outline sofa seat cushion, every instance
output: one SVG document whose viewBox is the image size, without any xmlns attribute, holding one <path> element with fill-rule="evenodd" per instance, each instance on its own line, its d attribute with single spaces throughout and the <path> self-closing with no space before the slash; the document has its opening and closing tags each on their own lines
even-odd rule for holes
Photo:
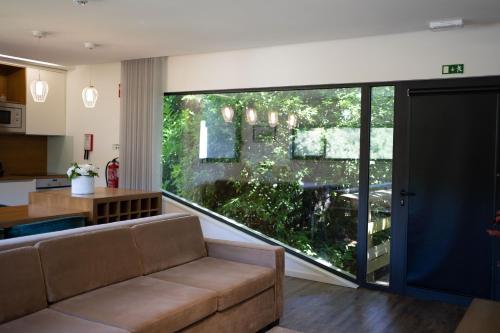
<svg viewBox="0 0 500 333">
<path fill-rule="evenodd" d="M 0 333 L 17 333 L 21 332 L 26 333 L 69 333 L 67 332 L 76 333 L 127 333 L 128 331 L 99 323 L 89 321 L 68 315 L 49 309 L 45 309 L 43 310 L 7 323 L 0 325 Z"/>
<path fill-rule="evenodd" d="M 174 332 L 208 316 L 216 311 L 217 307 L 216 294 L 212 291 L 159 280 L 147 277 L 139 277 L 108 286 L 70 298 L 52 305 L 52 309 L 87 320 L 94 321 L 121 328 L 133 332 L 163 333 Z"/>
<path fill-rule="evenodd" d="M 149 275 L 151 277 L 163 280 L 211 290 L 217 293 L 218 303 L 218 310 L 222 311 L 245 300 L 250 298 L 267 289 L 273 286 L 275 282 L 275 270 L 270 268 L 246 264 L 209 257 L 206 257 L 201 259 L 179 266 Z"/>
</svg>

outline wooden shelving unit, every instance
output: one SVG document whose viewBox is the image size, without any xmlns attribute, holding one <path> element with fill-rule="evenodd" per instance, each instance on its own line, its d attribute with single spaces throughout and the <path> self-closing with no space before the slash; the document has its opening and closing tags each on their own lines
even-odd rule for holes
<svg viewBox="0 0 500 333">
<path fill-rule="evenodd" d="M 34 192 L 30 193 L 30 204 L 46 205 L 48 207 L 65 207 L 85 210 L 89 212 L 89 225 L 121 221 L 158 215 L 162 213 L 162 196 L 161 192 L 149 192 L 132 190 L 101 188 L 96 188 L 96 192 L 91 195 L 71 195 L 70 189 L 41 192 Z"/>
</svg>

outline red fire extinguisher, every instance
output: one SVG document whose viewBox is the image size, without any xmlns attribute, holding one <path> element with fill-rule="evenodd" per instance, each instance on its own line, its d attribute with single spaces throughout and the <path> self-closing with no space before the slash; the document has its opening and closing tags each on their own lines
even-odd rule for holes
<svg viewBox="0 0 500 333">
<path fill-rule="evenodd" d="M 119 182 L 119 174 L 118 176 L 119 166 L 118 157 L 107 163 L 106 168 L 105 177 L 106 175 L 106 181 L 107 187 L 112 188 L 118 188 Z"/>
</svg>

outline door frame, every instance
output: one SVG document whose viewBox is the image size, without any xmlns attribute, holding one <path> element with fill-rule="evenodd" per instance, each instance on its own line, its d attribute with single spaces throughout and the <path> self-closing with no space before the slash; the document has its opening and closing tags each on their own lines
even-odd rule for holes
<svg viewBox="0 0 500 333">
<path fill-rule="evenodd" d="M 406 283 L 407 263 L 407 237 L 408 215 L 408 205 L 401 206 L 399 201 L 403 199 L 399 194 L 400 190 L 408 188 L 409 183 L 410 151 L 410 105 L 409 90 L 416 90 L 445 91 L 449 89 L 458 90 L 462 89 L 470 90 L 486 88 L 493 88 L 500 89 L 500 76 L 492 76 L 490 77 L 440 79 L 400 82 L 396 84 L 394 138 L 392 216 L 394 222 L 390 225 L 392 229 L 391 248 L 391 265 L 390 269 L 391 279 L 391 285 L 390 290 L 396 293 L 427 299 L 438 300 L 461 304 L 466 304 L 470 302 L 471 298 L 446 293 L 409 287 Z M 491 296 L 495 298 L 494 284 L 497 278 L 497 271 L 493 270 Z M 492 258 L 498 258 L 498 248 L 494 246 Z M 495 198 L 499 208 L 499 197 Z M 499 180 L 497 176 L 497 188 L 499 185 Z M 497 143 L 499 138 L 499 133 L 497 133 Z M 497 164 L 497 174 L 500 168 Z M 497 145 L 497 156 L 499 154 Z M 499 100 L 496 105 L 500 105 Z M 499 118 L 497 113 L 497 123 Z"/>
</svg>

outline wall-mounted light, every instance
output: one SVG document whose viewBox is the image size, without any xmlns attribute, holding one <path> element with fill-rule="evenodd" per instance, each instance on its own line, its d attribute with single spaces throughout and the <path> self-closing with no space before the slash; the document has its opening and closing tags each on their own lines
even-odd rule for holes
<svg viewBox="0 0 500 333">
<path fill-rule="evenodd" d="M 296 127 L 297 125 L 297 116 L 294 114 L 290 114 L 288 115 L 287 124 L 289 129 L 292 129 Z"/>
<path fill-rule="evenodd" d="M 223 118 L 226 123 L 231 123 L 234 115 L 234 111 L 231 107 L 227 106 L 223 108 L 221 112 L 222 112 L 222 114 Z"/>
<path fill-rule="evenodd" d="M 270 111 L 269 113 L 268 111 L 268 122 L 269 126 L 273 128 L 277 126 L 278 122 L 278 112 L 274 111 Z"/>
<path fill-rule="evenodd" d="M 255 125 L 257 122 L 257 114 L 255 110 L 256 109 L 251 108 L 247 108 L 246 111 L 246 119 L 249 125 Z"/>
</svg>

